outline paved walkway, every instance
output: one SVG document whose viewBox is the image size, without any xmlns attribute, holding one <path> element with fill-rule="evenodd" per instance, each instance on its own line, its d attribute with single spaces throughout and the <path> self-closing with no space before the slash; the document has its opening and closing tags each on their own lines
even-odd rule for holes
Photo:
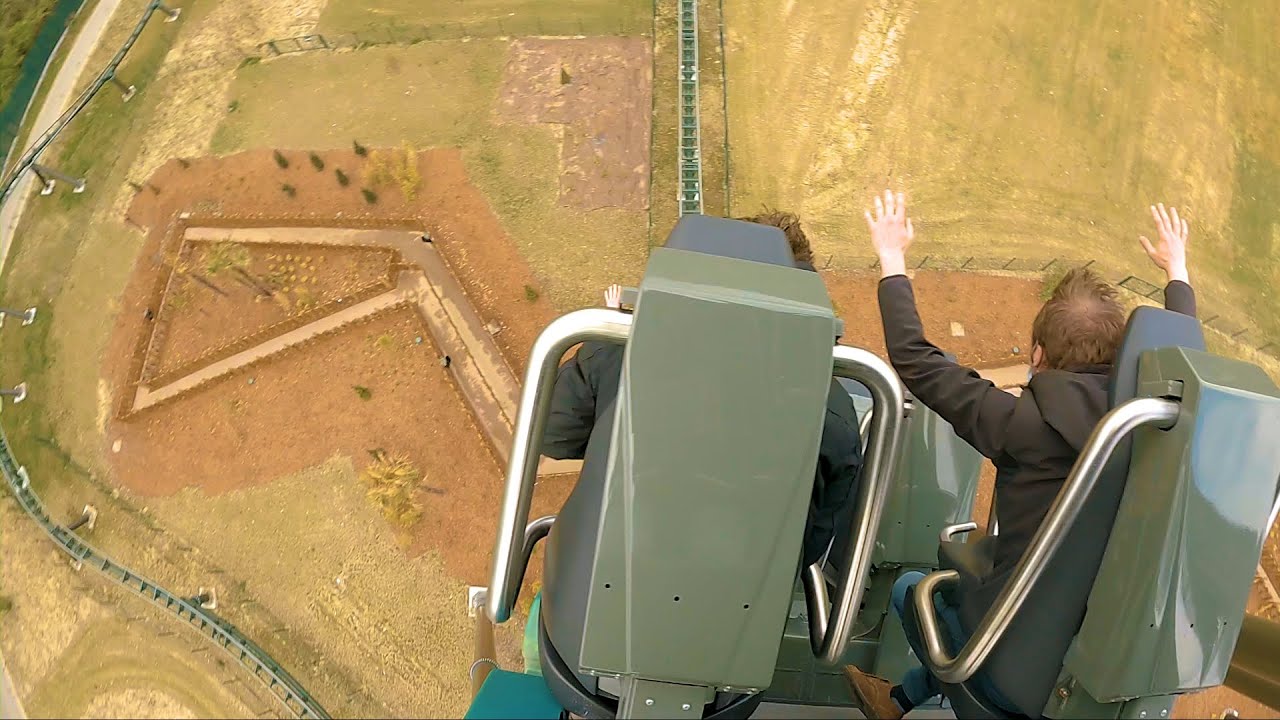
<svg viewBox="0 0 1280 720">
<path fill-rule="evenodd" d="M 190 390 L 204 383 L 322 334 L 414 298 L 416 286 L 413 273 L 404 273 L 397 288 L 326 316 L 306 325 L 284 333 L 246 350 L 206 366 L 169 384 L 153 390 L 145 386 L 140 386 L 135 394 L 134 410 L 140 410 Z"/>
<path fill-rule="evenodd" d="M 27 717 L 7 667 L 0 657 L 0 719 L 7 720 L 21 720 Z"/>
<path fill-rule="evenodd" d="M 71 45 L 57 75 L 53 78 L 43 102 L 37 111 L 28 142 L 16 156 L 23 155 L 69 106 L 73 98 L 73 93 L 91 55 L 100 42 L 110 19 L 122 0 L 100 0 L 86 19 Z M 26 172 L 0 208 L 0 269 L 2 269 L 9 253 L 13 238 L 29 198 L 36 184 L 34 173 Z"/>
<path fill-rule="evenodd" d="M 505 361 L 496 343 L 432 243 L 422 242 L 420 232 L 396 230 L 374 230 L 290 227 L 268 228 L 225 228 L 189 227 L 184 235 L 188 240 L 225 241 L 244 243 L 291 243 L 394 248 L 406 262 L 417 266 L 422 272 L 406 272 L 401 278 L 396 302 L 406 299 L 416 302 L 438 348 L 450 358 L 449 368 L 478 424 L 504 463 L 509 459 L 513 426 L 519 403 L 520 383 Z M 581 461 L 559 461 L 544 457 L 539 468 L 539 476 L 575 472 L 581 467 Z M 249 357 L 264 345 L 219 363 L 218 374 L 278 351 L 280 347 L 269 348 L 263 355 Z M 317 327 L 324 319 L 293 332 L 307 337 L 326 331 Z M 367 301 L 372 304 L 386 296 Z"/>
</svg>

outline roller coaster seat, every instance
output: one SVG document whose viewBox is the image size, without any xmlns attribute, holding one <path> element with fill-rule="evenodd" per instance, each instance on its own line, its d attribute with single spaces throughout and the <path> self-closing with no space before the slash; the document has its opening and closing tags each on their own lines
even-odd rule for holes
<svg viewBox="0 0 1280 720">
<path fill-rule="evenodd" d="M 1207 355 L 1200 326 L 1194 318 L 1155 308 L 1138 308 L 1130 317 L 1110 382 L 1109 399 L 1112 408 L 1136 397 L 1176 397 L 1180 404 L 1178 423 L 1168 431 L 1140 428 L 1116 446 L 1062 543 L 980 670 L 1028 717 L 1080 714 L 1115 717 L 1116 703 L 1157 699 L 1150 716 L 1160 716 L 1156 706 L 1177 694 L 1222 682 L 1261 547 L 1280 466 L 1274 439 L 1239 431 L 1239 425 L 1275 428 L 1280 420 L 1280 392 L 1257 367 Z M 1000 710 L 978 691 L 972 679 L 942 686 L 958 717 L 990 718 L 1019 717 Z M 938 556 L 942 567 L 975 573 L 990 565 L 988 541 L 967 544 L 941 543 Z M 1186 614 L 1194 614 L 1221 634 L 1195 647 L 1178 633 L 1188 631 Z M 1242 558 L 1226 567 L 1207 560 L 1205 546 L 1221 547 L 1223 536 L 1235 538 L 1230 550 Z M 914 603 L 908 603 L 909 624 L 919 631 Z M 1235 472 L 1211 465 L 1229 455 Z M 1189 510 L 1198 521 L 1194 528 L 1183 526 Z M 1136 602 L 1133 586 L 1147 590 Z M 1213 513 L 1211 508 L 1231 508 L 1229 513 Z"/>
<path fill-rule="evenodd" d="M 590 718 L 657 713 L 670 717 L 748 717 L 771 681 L 794 584 L 831 374 L 836 319 L 819 276 L 795 269 L 783 234 L 777 228 L 693 215 L 680 220 L 666 247 L 653 250 L 638 296 L 617 397 L 598 411 L 579 481 L 561 509 L 547 539 L 540 626 L 540 669 L 554 697 L 571 713 Z"/>
</svg>

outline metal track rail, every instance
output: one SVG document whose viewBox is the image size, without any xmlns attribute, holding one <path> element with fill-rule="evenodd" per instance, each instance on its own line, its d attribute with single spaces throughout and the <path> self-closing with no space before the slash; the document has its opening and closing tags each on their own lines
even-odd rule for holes
<svg viewBox="0 0 1280 720">
<path fill-rule="evenodd" d="M 177 596 L 149 579 L 115 562 L 85 542 L 65 527 L 53 522 L 30 485 L 26 469 L 18 465 L 11 453 L 4 434 L 0 429 L 0 467 L 9 488 L 29 516 L 39 524 L 78 567 L 90 567 L 161 609 L 173 615 L 226 652 L 264 685 L 291 712 L 300 718 L 326 719 L 330 717 L 317 701 L 278 663 L 229 623 L 200 607 L 197 602 Z"/>
<path fill-rule="evenodd" d="M 9 176 L 0 187 L 0 205 L 16 185 L 19 178 L 36 160 L 40 154 L 87 104 L 102 87 L 113 78 L 118 67 L 141 34 L 149 20 L 161 4 L 159 0 L 151 0 L 147 5 L 139 21 L 124 43 L 96 78 L 81 94 L 74 104 L 64 112 L 52 126 L 45 131 L 31 148 L 18 160 Z"/>
<path fill-rule="evenodd" d="M 699 102 L 697 0 L 680 0 L 679 17 L 680 91 L 680 137 L 679 154 L 680 192 L 680 215 L 703 214 Z"/>
</svg>

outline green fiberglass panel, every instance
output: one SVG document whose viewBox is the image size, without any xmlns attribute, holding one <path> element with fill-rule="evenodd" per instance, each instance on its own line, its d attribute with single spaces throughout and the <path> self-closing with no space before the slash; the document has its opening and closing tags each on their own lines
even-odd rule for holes
<svg viewBox="0 0 1280 720">
<path fill-rule="evenodd" d="M 909 422 L 903 455 L 890 490 L 878 536 L 874 560 L 876 564 L 893 563 L 928 566 L 937 565 L 939 532 L 947 525 L 971 520 L 982 460 L 981 455 L 956 435 L 951 425 L 931 410 L 916 402 Z"/>
<path fill-rule="evenodd" d="M 797 569 L 831 375 L 834 317 L 819 275 L 790 268 L 668 249 L 655 249 L 643 281 L 623 370 L 581 656 L 581 666 L 594 672 L 716 687 L 763 688 L 771 682 Z"/>
<path fill-rule="evenodd" d="M 1280 475 L 1280 393 L 1268 377 L 1253 365 L 1172 347 L 1143 355 L 1140 367 L 1140 388 L 1182 387 L 1182 412 L 1175 426 L 1166 431 L 1146 427 L 1135 432 L 1129 478 L 1104 559 L 1090 597 L 1088 615 L 1066 658 L 1066 668 L 1094 698 L 1104 701 L 1191 691 L 1222 684 L 1235 646 Z"/>
</svg>

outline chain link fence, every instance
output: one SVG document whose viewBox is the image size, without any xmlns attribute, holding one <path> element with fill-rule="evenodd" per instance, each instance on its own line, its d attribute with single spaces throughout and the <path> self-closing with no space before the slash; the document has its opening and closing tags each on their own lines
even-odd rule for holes
<svg viewBox="0 0 1280 720">
<path fill-rule="evenodd" d="M 275 39 L 262 43 L 257 48 L 259 58 L 319 50 L 352 49 L 383 45 L 405 45 L 427 42 L 471 39 L 517 37 L 577 37 L 611 35 L 622 36 L 651 36 L 652 24 L 650 18 L 632 18 L 620 17 L 611 21 L 597 18 L 545 17 L 519 15 L 479 20 L 420 24 L 393 23 L 367 27 L 353 32 L 314 34 Z"/>
<path fill-rule="evenodd" d="M 991 272 L 1046 277 L 1073 267 L 1091 267 L 1138 300 L 1164 305 L 1164 285 L 1136 275 L 1113 271 L 1095 260 L 1068 259 L 1061 257 L 997 256 L 956 256 L 933 254 L 922 254 L 909 259 L 909 270 L 920 270 Z M 1201 324 L 1227 339 L 1274 361 L 1280 362 L 1280 345 L 1258 326 L 1242 319 L 1238 313 L 1226 310 L 1223 303 L 1201 291 L 1197 297 Z M 822 267 L 826 269 L 863 271 L 879 270 L 879 259 L 873 256 L 828 256 Z"/>
</svg>

